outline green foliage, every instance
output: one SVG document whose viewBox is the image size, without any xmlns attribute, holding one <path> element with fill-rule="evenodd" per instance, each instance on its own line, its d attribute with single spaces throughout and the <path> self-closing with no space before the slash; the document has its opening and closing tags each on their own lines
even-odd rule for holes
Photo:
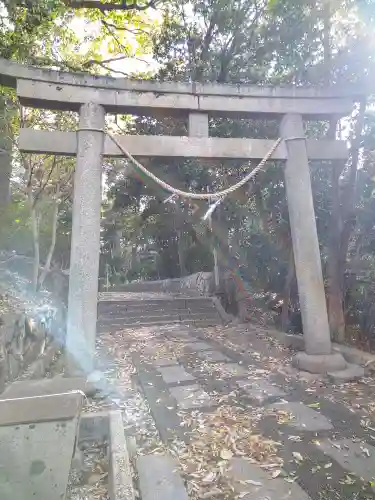
<svg viewBox="0 0 375 500">
<path fill-rule="evenodd" d="M 43 66 L 103 73 L 129 74 L 128 63 L 131 58 L 141 59 L 152 54 L 157 71 L 145 75 L 152 79 L 264 85 L 353 85 L 357 88 L 371 85 L 375 75 L 373 34 L 375 18 L 375 4 L 372 0 L 319 1 L 269 0 L 201 0 L 188 3 L 177 0 L 158 2 L 158 11 L 70 9 L 67 2 L 52 0 L 25 1 L 3 0 L 0 23 L 0 56 Z M 129 178 L 116 162 L 106 162 L 108 199 L 103 211 L 101 276 L 109 276 L 112 282 L 139 278 L 150 279 L 179 276 L 182 271 L 190 273 L 213 269 L 212 244 L 218 244 L 224 266 L 234 269 L 258 292 L 282 295 L 285 291 L 285 278 L 289 270 L 291 243 L 288 213 L 281 165 L 275 162 L 250 185 L 226 201 L 218 211 L 217 226 L 211 236 L 201 216 L 208 207 L 204 202 L 195 207 L 186 203 L 162 203 L 169 195 L 143 178 Z M 357 164 L 354 149 L 347 165 L 340 165 L 339 187 L 335 182 L 329 162 L 314 162 L 311 167 L 316 216 L 326 282 L 331 252 L 331 229 L 335 216 L 341 237 L 350 223 L 349 242 L 345 250 L 343 275 L 352 277 L 345 280 L 347 315 L 358 323 L 359 311 L 369 319 L 364 328 L 371 329 L 373 313 L 370 304 L 373 297 L 370 284 L 374 276 L 375 226 L 375 118 L 369 111 L 365 117 L 364 135 Z M 176 187 L 199 192 L 216 191 L 234 183 L 252 167 L 239 161 L 216 161 L 156 159 L 146 161 L 147 167 Z M 30 223 L 25 195 L 22 158 L 15 152 L 14 165 L 17 189 L 2 226 L 1 241 L 6 241 L 7 248 L 18 248 L 24 242 L 26 253 L 31 252 Z M 230 120 L 211 117 L 210 135 L 216 137 L 246 137 L 275 139 L 279 134 L 278 120 Z M 123 117 L 116 120 L 124 133 L 187 135 L 187 120 L 173 118 Z M 68 264 L 71 221 L 71 201 L 68 197 L 59 209 L 59 229 L 55 253 L 59 262 Z M 50 216 L 57 179 L 51 175 L 39 205 L 42 254 L 47 252 L 50 235 Z M 73 130 L 77 119 L 74 114 L 28 111 L 27 120 L 46 129 Z M 1 97 L 4 119 L 0 127 L 2 138 L 17 136 L 18 126 L 14 96 L 6 91 Z M 45 179 L 53 160 L 47 157 L 29 158 L 35 168 L 32 186 L 33 197 L 38 192 L 40 180 Z M 306 133 L 312 137 L 325 137 L 330 126 L 326 123 L 307 122 Z M 356 120 L 354 116 L 342 123 L 352 146 Z M 333 199 L 337 186 L 340 200 L 340 214 L 334 214 Z M 73 168 L 73 162 L 67 158 L 61 168 L 67 173 Z M 348 192 L 353 194 L 352 203 L 347 206 Z M 354 161 L 356 176 L 349 175 Z"/>
<path fill-rule="evenodd" d="M 280 1 L 257 2 L 250 0 L 182 2 L 170 0 L 161 9 L 163 21 L 159 29 L 153 32 L 153 52 L 160 69 L 154 78 L 166 80 L 266 84 L 324 85 L 328 84 L 366 86 L 374 77 L 372 26 L 375 19 L 375 6 L 373 2 L 308 2 Z M 256 289 L 262 292 L 282 294 L 289 265 L 291 242 L 282 171 L 278 164 L 264 172 L 244 193 L 226 201 L 221 213 L 223 232 L 229 235 L 229 247 L 221 234 L 215 236 L 222 248 L 226 265 L 233 268 Z M 192 273 L 196 265 L 212 267 L 211 240 L 205 231 L 197 228 L 197 221 L 191 226 L 190 211 L 184 206 L 161 205 L 155 202 L 155 186 L 144 187 L 131 182 L 111 191 L 116 211 L 122 213 L 121 203 L 126 201 L 126 213 L 137 213 L 140 218 L 133 218 L 131 231 L 127 227 L 123 234 L 124 242 L 131 234 L 141 246 L 147 242 L 169 261 L 169 267 L 163 276 L 180 274 L 177 259 L 177 234 L 182 234 L 187 242 L 185 253 L 188 271 Z M 370 116 L 366 120 L 365 152 L 361 157 L 356 181 L 354 207 L 356 214 L 355 231 L 351 233 L 347 257 L 347 268 L 354 265 L 353 255 L 361 261 L 372 261 L 374 246 L 373 178 L 366 171 L 372 171 L 374 133 Z M 238 162 L 163 161 L 152 159 L 146 165 L 173 185 L 195 191 L 218 190 L 234 182 L 250 168 Z M 323 262 L 326 271 L 329 255 L 333 184 L 331 163 L 315 162 L 311 167 L 316 215 Z M 277 138 L 278 122 L 269 120 L 246 120 L 210 119 L 210 135 L 220 137 L 244 137 Z M 186 123 L 173 119 L 155 120 L 140 118 L 135 121 L 135 133 L 186 135 Z M 306 123 L 307 134 L 312 137 L 324 137 L 328 129 L 328 123 Z M 345 199 L 349 165 L 341 165 L 340 195 Z M 346 226 L 348 214 L 343 206 L 339 225 Z M 355 123 L 355 117 L 346 124 L 350 135 Z M 168 195 L 158 192 L 157 199 L 165 199 Z M 143 201 L 140 208 L 139 195 Z"/>
</svg>

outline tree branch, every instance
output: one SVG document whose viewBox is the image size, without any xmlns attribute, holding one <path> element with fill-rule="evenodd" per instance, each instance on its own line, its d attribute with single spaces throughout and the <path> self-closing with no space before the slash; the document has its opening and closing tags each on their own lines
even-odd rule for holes
<svg viewBox="0 0 375 500">
<path fill-rule="evenodd" d="M 122 49 L 125 53 L 128 53 L 128 49 L 120 40 L 115 28 L 111 28 L 110 25 L 111 24 L 103 24 L 103 25 L 106 29 L 107 33 L 108 31 L 109 36 L 112 36 L 114 40 L 117 44 L 118 46 L 118 50 L 121 52 Z"/>
<path fill-rule="evenodd" d="M 41 186 L 39 190 L 37 192 L 34 197 L 34 201 L 33 206 L 35 207 L 38 201 L 40 196 L 45 189 L 47 185 L 56 166 L 57 157 L 55 156 L 54 155 L 51 167 L 43 184 L 41 184 Z"/>
<path fill-rule="evenodd" d="M 122 56 L 118 56 L 104 60 L 100 61 L 101 60 L 92 59 L 84 63 L 83 66 L 85 68 L 96 64 L 100 65 L 107 64 L 113 62 L 119 61 L 125 59 L 129 57 L 128 55 L 120 55 Z"/>
<path fill-rule="evenodd" d="M 130 77 L 129 73 L 127 73 L 123 71 L 115 69 L 107 65 L 108 63 L 113 62 L 119 61 L 125 59 L 134 59 L 149 65 L 149 62 L 143 59 L 142 58 L 125 55 L 126 56 L 121 56 L 103 61 L 95 60 L 91 60 L 87 62 L 84 66 L 87 67 L 97 65 L 102 67 L 107 71 L 115 73 L 120 74 L 128 78 Z"/>
<path fill-rule="evenodd" d="M 45 263 L 44 268 L 39 278 L 38 283 L 38 290 L 42 286 L 48 273 L 49 273 L 51 266 L 52 259 L 56 244 L 56 240 L 58 224 L 59 204 L 60 187 L 57 183 L 56 191 L 53 208 L 51 241 L 47 256 Z"/>
<path fill-rule="evenodd" d="M 123 26 L 118 26 L 103 19 L 101 19 L 101 23 L 109 30 L 109 28 L 112 28 L 116 30 L 125 31 L 135 35 L 143 33 L 148 34 L 149 33 L 145 30 L 140 28 L 130 28 Z"/>
<path fill-rule="evenodd" d="M 117 73 L 122 75 L 125 77 L 129 78 L 129 74 L 122 71 L 113 69 L 105 64 L 105 63 L 98 61 L 92 61 L 92 65 L 97 65 L 101 67 L 110 72 Z"/>
<path fill-rule="evenodd" d="M 200 66 L 196 67 L 195 74 L 193 79 L 199 82 L 203 75 L 204 69 L 205 64 L 207 60 L 211 43 L 213 38 L 214 30 L 216 26 L 216 10 L 211 18 L 210 23 L 208 27 L 205 35 L 203 41 L 201 53 L 201 57 Z"/>
<path fill-rule="evenodd" d="M 90 9 L 96 9 L 102 12 L 115 11 L 121 11 L 134 10 L 141 11 L 145 10 L 149 8 L 155 8 L 156 2 L 155 0 L 151 0 L 143 5 L 138 5 L 135 1 L 128 4 L 126 0 L 122 0 L 121 3 L 103 3 L 97 0 L 65 0 L 66 5 L 74 9 L 81 9 L 85 8 Z"/>
</svg>

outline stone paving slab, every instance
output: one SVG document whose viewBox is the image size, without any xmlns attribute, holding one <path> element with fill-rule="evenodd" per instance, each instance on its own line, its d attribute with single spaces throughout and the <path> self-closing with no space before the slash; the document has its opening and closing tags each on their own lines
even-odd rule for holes
<svg viewBox="0 0 375 500">
<path fill-rule="evenodd" d="M 236 492 L 242 499 L 249 500 L 311 500 L 302 488 L 295 482 L 290 483 L 281 478 L 272 479 L 270 474 L 258 466 L 244 459 L 239 458 L 231 459 L 229 474 L 230 478 L 234 481 L 234 487 Z"/>
<path fill-rule="evenodd" d="M 182 409 L 191 409 L 195 408 L 212 406 L 214 403 L 210 396 L 206 392 L 202 390 L 198 384 L 194 384 L 189 386 L 174 387 L 170 388 L 170 392 L 177 402 L 178 406 Z"/>
<path fill-rule="evenodd" d="M 138 378 L 145 396 L 150 407 L 151 412 L 156 423 L 161 437 L 164 443 L 173 442 L 177 436 L 182 441 L 188 441 L 188 429 L 181 427 L 181 421 L 176 412 L 176 402 L 170 393 L 162 379 L 156 372 L 146 370 L 136 357 L 133 357 L 136 366 Z"/>
<path fill-rule="evenodd" d="M 175 328 L 167 330 L 169 334 L 170 333 L 173 333 L 173 337 L 180 339 L 192 341 L 195 339 L 191 335 L 191 334 L 188 329 L 183 327 L 179 325 L 175 325 L 174 324 Z"/>
<path fill-rule="evenodd" d="M 174 365 L 178 365 L 178 362 L 176 358 L 172 356 L 168 357 L 160 357 L 152 361 L 152 364 L 157 367 L 162 367 Z"/>
<path fill-rule="evenodd" d="M 147 455 L 138 457 L 136 461 L 136 467 L 139 477 L 139 483 L 141 496 L 142 500 L 188 500 L 188 496 L 181 477 L 178 471 L 178 463 L 169 455 Z"/>
<path fill-rule="evenodd" d="M 255 399 L 260 402 L 263 402 L 270 398 L 277 397 L 282 397 L 286 396 L 286 393 L 276 386 L 272 385 L 271 383 L 266 380 L 258 380 L 254 381 L 247 379 L 237 381 L 237 385 L 245 391 L 251 398 Z"/>
<path fill-rule="evenodd" d="M 191 429 L 181 425 L 181 405 L 176 404 L 177 398 L 190 405 L 194 398 L 187 397 L 189 388 L 198 391 L 200 386 L 207 394 L 232 395 L 229 399 L 230 403 L 245 409 L 254 410 L 255 402 L 245 395 L 246 389 L 253 392 L 249 396 L 268 397 L 285 398 L 294 402 L 286 401 L 277 405 L 272 400 L 265 404 L 291 414 L 294 418 L 284 424 L 276 425 L 274 416 L 266 415 L 256 423 L 256 432 L 279 443 L 277 455 L 284 460 L 284 471 L 292 478 L 298 477 L 295 483 L 288 483 L 281 475 L 273 480 L 267 476 L 267 481 L 248 474 L 241 481 L 253 481 L 238 484 L 237 495 L 244 493 L 241 498 L 263 500 L 283 500 L 283 487 L 288 488 L 285 498 L 292 500 L 308 499 L 317 500 L 353 500 L 357 493 L 362 500 L 375 498 L 368 484 L 354 483 L 355 475 L 349 477 L 353 478 L 353 484 L 345 484 L 346 473 L 354 471 L 350 464 L 345 468 L 321 448 L 317 447 L 312 440 L 322 440 L 328 437 L 344 438 L 355 434 L 365 440 L 369 440 L 370 430 L 365 430 L 361 427 L 359 415 L 331 399 L 332 393 L 327 387 L 294 380 L 279 369 L 276 351 L 269 367 L 265 364 L 270 353 L 268 347 L 263 350 L 260 345 L 257 350 L 260 354 L 259 359 L 254 355 L 252 359 L 245 347 L 236 351 L 235 345 L 221 347 L 217 341 L 213 341 L 198 330 L 193 330 L 190 341 L 183 344 L 207 343 L 212 348 L 187 352 L 178 355 L 178 362 L 195 377 L 194 381 L 189 380 L 178 386 L 167 385 L 160 374 L 146 365 L 149 377 L 141 383 L 163 441 L 168 444 L 174 441 L 174 434 L 188 443 L 191 437 Z M 208 369 L 202 372 L 202 363 L 198 362 L 198 358 L 207 360 L 214 350 L 236 361 L 238 367 L 246 372 L 243 376 L 230 378 L 221 375 L 227 366 L 235 363 L 216 362 L 204 365 Z M 165 332 L 165 336 L 178 342 L 174 333 Z M 277 485 L 276 490 L 268 489 L 269 483 Z M 181 438 L 177 432 L 183 430 L 185 434 Z M 372 457 L 373 451 L 368 445 L 367 447 Z M 260 488 L 253 494 L 253 486 Z M 242 386 L 243 391 L 235 390 Z M 273 382 L 279 385 L 274 387 Z"/>
<path fill-rule="evenodd" d="M 166 384 L 178 384 L 182 382 L 192 381 L 195 380 L 195 377 L 186 371 L 181 365 L 173 366 L 161 367 L 157 368 Z"/>
<path fill-rule="evenodd" d="M 208 362 L 227 362 L 231 361 L 231 359 L 220 351 L 214 351 L 202 351 L 197 353 L 198 358 Z"/>
<path fill-rule="evenodd" d="M 171 340 L 174 341 L 179 341 L 192 342 L 191 336 L 188 333 L 183 332 L 175 333 L 174 332 L 173 338 L 169 339 Z"/>
<path fill-rule="evenodd" d="M 248 371 L 237 363 L 220 363 L 215 364 L 215 368 L 218 368 L 223 378 L 240 377 L 244 377 L 249 375 Z"/>
<path fill-rule="evenodd" d="M 372 446 L 364 442 L 349 440 L 351 439 L 333 440 L 326 439 L 320 441 L 317 447 L 339 463 L 346 470 L 353 473 L 366 481 L 371 482 L 375 482 L 375 447 Z M 372 486 L 373 491 L 375 491 L 375 486 Z"/>
<path fill-rule="evenodd" d="M 185 347 L 188 347 L 190 350 L 195 352 L 198 351 L 212 350 L 212 346 L 204 342 L 190 342 L 185 344 Z"/>
<path fill-rule="evenodd" d="M 271 408 L 291 413 L 294 418 L 288 422 L 288 425 L 303 431 L 313 431 L 329 430 L 333 428 L 332 424 L 324 415 L 300 402 L 281 402 L 270 405 Z"/>
</svg>

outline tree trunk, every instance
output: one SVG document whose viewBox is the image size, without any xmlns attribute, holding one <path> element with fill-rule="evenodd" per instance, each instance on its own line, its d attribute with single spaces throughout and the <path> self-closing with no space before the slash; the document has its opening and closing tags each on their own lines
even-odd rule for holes
<svg viewBox="0 0 375 500">
<path fill-rule="evenodd" d="M 328 277 L 327 308 L 331 337 L 338 342 L 344 342 L 345 338 L 345 319 L 343 305 L 343 274 L 345 270 L 339 257 L 340 253 L 340 238 L 342 227 L 340 192 L 340 178 L 344 165 L 340 162 L 332 162 L 332 202 L 328 241 L 327 279 Z M 328 86 L 331 82 L 332 59 L 331 42 L 331 4 L 327 0 L 323 0 L 323 41 L 324 63 L 324 83 Z M 330 122 L 327 137 L 330 139 L 335 139 L 338 120 L 333 118 Z"/>
<path fill-rule="evenodd" d="M 226 226 L 220 206 L 218 206 L 213 214 L 212 214 L 210 223 L 211 231 L 211 246 L 213 257 L 215 279 L 219 282 L 214 284 L 217 285 L 216 293 L 221 294 L 225 294 L 225 286 L 224 284 L 227 271 L 233 272 L 233 267 L 231 264 L 231 256 L 228 227 Z"/>
<path fill-rule="evenodd" d="M 55 249 L 57 232 L 58 223 L 59 201 L 57 192 L 57 196 L 54 201 L 53 214 L 52 223 L 52 227 L 51 242 L 43 270 L 40 276 L 38 284 L 39 289 L 43 284 L 47 275 L 50 270 L 53 254 Z"/>
<path fill-rule="evenodd" d="M 344 222 L 341 237 L 340 259 L 343 261 L 346 260 L 350 237 L 355 226 L 356 211 L 355 210 L 355 200 L 356 184 L 358 167 L 362 137 L 362 132 L 364 125 L 364 120 L 366 108 L 366 99 L 360 102 L 354 130 L 354 136 L 351 141 L 350 160 L 349 174 L 345 189 L 343 191 L 342 196 L 343 218 Z"/>
<path fill-rule="evenodd" d="M 135 243 L 131 248 L 131 270 L 133 270 L 137 264 L 137 246 Z"/>
<path fill-rule="evenodd" d="M 345 338 L 345 322 L 343 306 L 343 289 L 342 285 L 344 269 L 342 267 L 341 259 L 339 258 L 340 250 L 341 224 L 341 212 L 339 186 L 339 179 L 342 171 L 342 167 L 340 163 L 334 162 L 332 169 L 332 206 L 329 233 L 327 271 L 328 283 L 328 313 L 331 335 L 334 340 L 340 342 L 344 342 Z"/>
<path fill-rule="evenodd" d="M 334 340 L 342 344 L 345 340 L 345 317 L 343 305 L 343 278 L 345 270 L 345 260 L 340 259 L 342 224 L 342 211 L 340 195 L 340 177 L 344 167 L 342 162 L 332 162 L 331 182 L 332 186 L 331 191 L 332 195 L 331 214 L 329 227 L 328 244 L 327 275 L 328 282 L 327 297 L 327 308 L 331 337 Z M 327 134 L 327 138 L 334 139 L 336 134 L 337 120 L 331 120 Z"/>
<path fill-rule="evenodd" d="M 34 258 L 32 280 L 32 288 L 33 292 L 37 292 L 39 273 L 40 258 L 39 241 L 39 222 L 37 213 L 35 207 L 31 206 L 31 216 L 32 234 L 33 242 Z"/>
<path fill-rule="evenodd" d="M 290 252 L 287 275 L 285 281 L 283 294 L 282 298 L 283 304 L 282 302 L 281 321 L 281 326 L 284 331 L 287 329 L 289 317 L 289 307 L 290 299 L 293 283 L 296 277 L 295 273 L 295 269 L 293 248 L 291 248 Z"/>
<path fill-rule="evenodd" d="M 180 230 L 177 231 L 178 245 L 178 254 L 180 273 L 180 277 L 186 276 L 187 274 L 186 264 L 185 259 L 185 253 L 184 236 L 184 232 Z"/>
<path fill-rule="evenodd" d="M 122 229 L 115 229 L 115 234 L 113 238 L 112 253 L 112 257 L 115 258 L 121 258 L 122 256 L 122 249 L 121 245 Z"/>
<path fill-rule="evenodd" d="M 4 209 L 10 201 L 10 180 L 12 169 L 12 164 L 10 151 L 0 148 L 0 210 Z"/>
<path fill-rule="evenodd" d="M 10 182 L 12 170 L 12 150 L 13 136 L 10 124 L 14 115 L 13 114 L 14 108 L 11 102 L 3 96 L 0 96 L 0 210 L 4 209 L 10 201 Z"/>
<path fill-rule="evenodd" d="M 349 172 L 345 187 L 340 195 L 340 176 L 342 172 L 342 166 L 337 162 L 333 165 L 332 176 L 332 209 L 329 236 L 328 261 L 327 269 L 328 279 L 328 314 L 332 338 L 341 343 L 345 341 L 345 317 L 343 301 L 344 297 L 344 278 L 348 248 L 352 232 L 355 226 L 355 194 L 359 156 L 366 103 L 362 101 L 359 108 L 354 131 L 350 156 Z"/>
</svg>

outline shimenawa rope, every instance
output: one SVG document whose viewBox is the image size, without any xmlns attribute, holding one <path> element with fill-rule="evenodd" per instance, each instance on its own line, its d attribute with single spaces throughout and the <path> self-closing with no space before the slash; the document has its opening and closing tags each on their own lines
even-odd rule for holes
<svg viewBox="0 0 375 500">
<path fill-rule="evenodd" d="M 278 138 L 273 145 L 260 162 L 253 170 L 242 179 L 235 184 L 224 190 L 213 193 L 196 193 L 186 192 L 172 186 L 156 176 L 135 159 L 119 142 L 112 134 L 105 130 L 92 128 L 81 128 L 76 131 L 91 131 L 100 132 L 106 134 L 121 151 L 138 169 L 164 189 L 173 195 L 190 199 L 203 200 L 218 200 L 222 201 L 225 197 L 232 193 L 247 183 L 251 179 L 261 170 L 262 170 L 266 163 L 272 156 L 277 148 L 283 140 L 282 138 Z M 297 137 L 296 139 L 305 139 Z M 288 140 L 294 139 L 293 137 Z"/>
</svg>

